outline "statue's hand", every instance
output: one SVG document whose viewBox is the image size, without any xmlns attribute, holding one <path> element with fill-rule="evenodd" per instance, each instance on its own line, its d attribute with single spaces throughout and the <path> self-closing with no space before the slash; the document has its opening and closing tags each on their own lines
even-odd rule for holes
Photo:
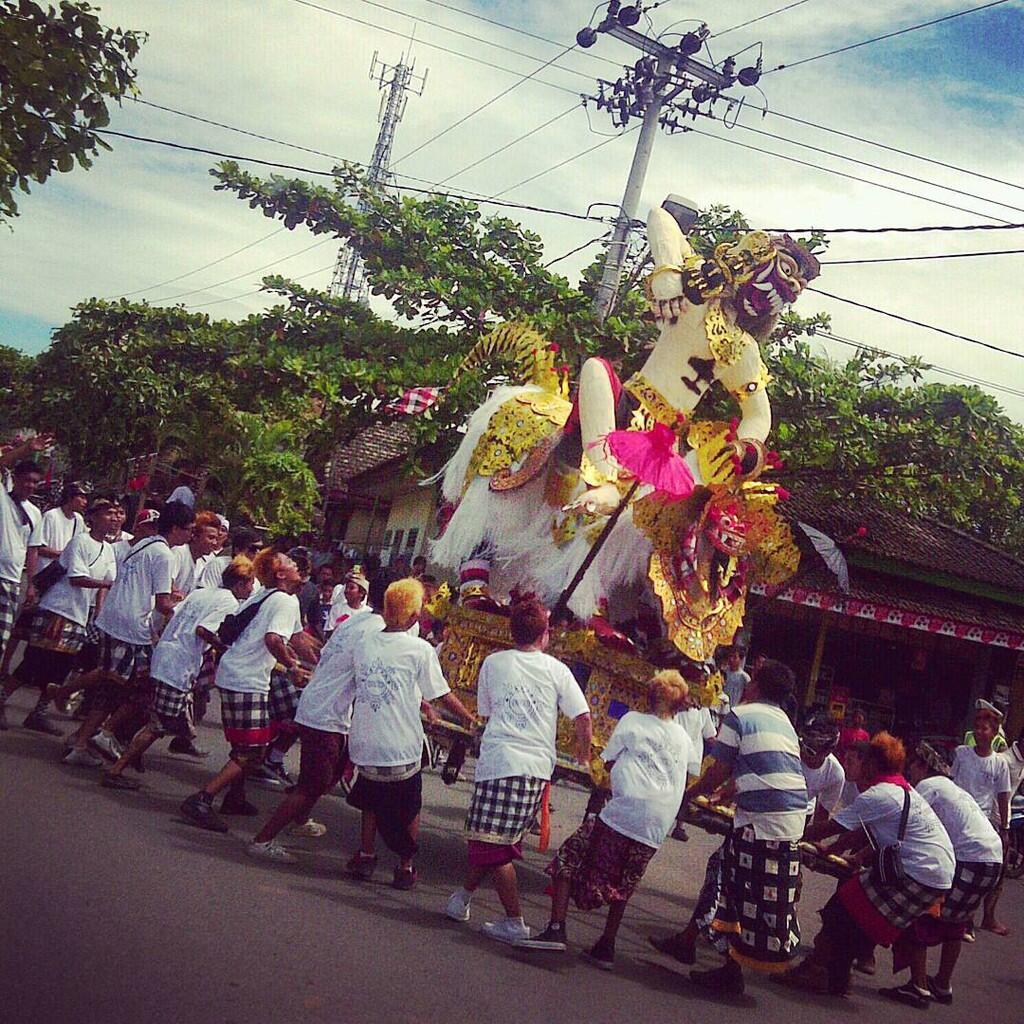
<svg viewBox="0 0 1024 1024">
<path fill-rule="evenodd" d="M 656 321 L 674 321 L 688 309 L 689 303 L 683 294 L 681 271 L 665 270 L 652 278 L 649 283 L 649 307 Z"/>
<path fill-rule="evenodd" d="M 589 488 L 578 496 L 575 500 L 563 507 L 563 511 L 570 512 L 580 512 L 596 515 L 610 515 L 619 504 L 620 496 L 619 491 L 614 483 L 605 483 L 598 486 Z"/>
</svg>

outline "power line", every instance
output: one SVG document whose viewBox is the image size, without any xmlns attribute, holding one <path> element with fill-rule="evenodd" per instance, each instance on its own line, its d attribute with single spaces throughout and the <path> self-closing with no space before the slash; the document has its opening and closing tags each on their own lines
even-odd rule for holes
<svg viewBox="0 0 1024 1024">
<path fill-rule="evenodd" d="M 1013 395 L 1017 397 L 1024 397 L 1024 390 L 1019 389 L 1000 384 L 927 362 L 925 368 L 951 377 Z M 810 334 L 814 337 L 820 337 L 878 355 L 891 357 L 904 361 L 907 357 L 898 353 L 837 335 L 816 327 Z"/>
<path fill-rule="evenodd" d="M 342 159 L 335 154 L 278 139 L 267 135 L 240 128 L 235 126 L 157 103 L 133 97 L 134 102 L 153 108 L 202 123 L 224 129 L 261 140 L 266 141 L 311 154 L 338 160 Z"/>
<path fill-rule="evenodd" d="M 411 150 L 402 155 L 392 165 L 396 166 L 463 124 L 529 80 L 557 59 L 575 47 L 575 43 L 566 48 L 546 63 L 539 66 L 532 72 L 524 76 L 520 75 L 518 80 L 445 128 Z M 306 0 L 296 0 L 296 2 L 306 2 Z M 563 90 L 569 92 L 573 90 Z"/>
<path fill-rule="evenodd" d="M 1018 358 L 1024 359 L 1024 353 L 1008 349 L 964 335 L 949 331 L 940 327 L 912 319 L 896 313 L 840 296 L 813 287 L 809 287 L 804 290 L 826 297 L 912 325 L 927 329 L 937 333 L 983 347 L 987 349 Z"/>
<path fill-rule="evenodd" d="M 878 36 L 856 43 L 841 47 L 787 64 L 781 64 L 764 73 L 768 74 L 785 69 L 790 69 L 804 64 L 899 36 L 967 15 L 1002 5 L 1009 0 L 990 0 L 990 2 Z"/>
<path fill-rule="evenodd" d="M 124 298 L 155 289 L 161 288 L 207 269 L 257 245 L 287 229 L 281 226 L 262 237 L 239 248 L 224 256 L 220 257 L 192 270 L 161 282 L 132 291 L 105 297 L 107 299 Z"/>
<path fill-rule="evenodd" d="M 736 126 L 750 132 L 829 156 L 913 181 L 987 203 L 1004 207 L 1024 214 L 1024 208 L 995 199 L 990 198 L 887 167 L 865 160 L 836 152 L 737 122 Z"/>
<path fill-rule="evenodd" d="M 531 129 L 437 182 L 436 185 L 440 186 L 469 171 L 507 150 L 579 109 L 581 104 L 577 103 L 541 124 Z"/>
<path fill-rule="evenodd" d="M 946 225 L 932 225 L 915 227 L 907 226 L 895 226 L 868 228 L 864 227 L 829 228 L 810 227 L 794 228 L 783 228 L 767 227 L 759 229 L 771 233 L 805 235 L 816 233 L 827 235 L 844 234 L 868 234 L 950 232 L 1024 229 L 1024 223 L 1001 223 L 995 224 Z"/>
<path fill-rule="evenodd" d="M 326 7 L 308 0 L 291 0 L 291 2 L 380 31 L 400 37 L 404 40 L 408 39 L 407 33 L 356 17 L 352 15 Z M 417 39 L 417 45 L 424 46 L 441 51 L 496 70 L 521 77 L 521 73 L 472 55 L 423 39 Z M 575 91 L 566 87 L 544 80 L 536 80 L 541 84 L 574 95 Z M 538 72 L 553 63 L 575 46 L 571 46 L 537 69 Z M 533 78 L 534 71 L 528 78 Z"/>
<path fill-rule="evenodd" d="M 262 287 L 253 291 L 238 295 L 186 306 L 184 308 L 191 310 L 199 309 L 224 302 L 235 301 L 263 293 L 266 289 Z M 333 269 L 335 263 L 333 262 L 326 266 L 292 278 L 292 280 L 303 280 L 307 278 Z"/>
<path fill-rule="evenodd" d="M 164 303 L 191 295 L 203 292 L 210 292 L 219 287 L 253 275 L 270 267 L 294 258 L 322 245 L 336 241 L 332 236 L 318 241 L 292 254 L 275 259 L 258 267 L 213 284 L 162 298 L 159 302 Z"/>
<path fill-rule="evenodd" d="M 439 29 L 470 40 L 540 63 L 544 58 L 531 54 L 437 22 L 430 22 L 431 27 Z M 407 11 L 403 11 L 374 0 L 360 0 L 363 4 L 417 21 L 417 17 Z M 592 76 L 586 73 L 567 66 L 554 64 L 553 66 L 572 74 L 591 80 Z M 563 42 L 555 44 L 559 46 L 564 46 Z"/>
<path fill-rule="evenodd" d="M 550 260 L 543 265 L 546 269 L 582 251 L 592 245 L 605 240 L 610 236 L 606 232 L 604 235 L 593 238 L 575 247 L 562 255 Z"/>
<path fill-rule="evenodd" d="M 794 157 L 728 138 L 693 127 L 689 127 L 685 130 L 694 133 L 800 165 L 835 175 L 902 195 L 918 199 L 975 216 L 987 217 L 1005 224 L 1010 224 L 1004 218 L 960 206 L 861 177 Z"/>
<path fill-rule="evenodd" d="M 861 259 L 839 260 L 821 260 L 822 265 L 832 266 L 870 264 L 923 261 L 1020 254 L 1024 254 L 1024 249 L 1013 249 L 1009 250 L 990 250 L 961 253 L 948 253 L 908 256 Z"/>
<path fill-rule="evenodd" d="M 227 153 L 165 140 L 107 129 L 92 129 L 97 133 L 162 146 L 176 150 L 213 156 L 222 159 L 246 162 L 325 177 L 335 177 L 333 171 L 288 164 L 247 156 Z M 507 208 L 560 216 L 575 220 L 605 222 L 605 218 L 558 209 L 508 201 L 499 201 L 495 198 L 480 198 L 463 194 L 447 192 L 447 197 L 451 199 L 488 204 Z M 395 184 L 393 189 L 432 196 L 438 195 L 435 190 Z"/>
<path fill-rule="evenodd" d="M 710 38 L 716 38 L 761 21 L 772 17 L 808 2 L 808 0 L 793 0 L 795 1 L 769 12 L 732 26 L 716 33 L 713 33 Z"/>
<path fill-rule="evenodd" d="M 770 115 L 858 142 L 935 165 L 946 169 L 976 177 L 1009 187 L 1024 190 L 1024 185 L 989 175 L 982 172 L 963 167 L 897 147 L 869 138 L 824 125 L 774 109 L 754 107 L 760 113 Z"/>
</svg>

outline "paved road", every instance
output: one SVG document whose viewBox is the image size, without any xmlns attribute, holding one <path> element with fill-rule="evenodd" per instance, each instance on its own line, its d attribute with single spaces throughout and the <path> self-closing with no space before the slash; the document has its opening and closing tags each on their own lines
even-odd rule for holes
<svg viewBox="0 0 1024 1024">
<path fill-rule="evenodd" d="M 659 956 L 646 944 L 646 935 L 670 932 L 689 915 L 714 840 L 698 832 L 688 844 L 670 842 L 654 861 L 625 918 L 614 975 L 598 972 L 571 953 L 559 961 L 497 945 L 478 934 L 479 923 L 498 911 L 493 892 L 478 897 L 469 927 L 448 922 L 438 911 L 464 866 L 460 829 L 470 787 L 464 781 L 447 790 L 434 775 L 426 783 L 420 883 L 411 894 L 391 890 L 389 866 L 375 883 L 359 885 L 342 877 L 342 866 L 356 835 L 357 815 L 333 796 L 317 808 L 331 832 L 322 840 L 290 840 L 303 859 L 298 867 L 256 864 L 243 853 L 250 821 L 223 836 L 200 832 L 176 819 L 176 806 L 226 751 L 217 731 L 204 727 L 201 742 L 215 750 L 208 766 L 154 752 L 141 794 L 101 790 L 93 773 L 60 765 L 57 741 L 15 728 L 0 735 L 2 835 L 0 842 L 0 1020 L 18 1024 L 123 1024 L 144 1020 L 207 1024 L 342 1022 L 402 1024 L 469 1021 L 576 1024 L 677 1021 L 714 1015 L 716 1024 L 746 1021 L 810 1022 L 883 1017 L 887 1024 L 918 1020 L 921 1012 L 891 1004 L 872 990 L 891 981 L 885 968 L 876 979 L 859 979 L 853 997 L 840 1002 L 785 992 L 756 979 L 743 998 L 721 1003 L 691 987 L 682 968 Z M 1008 940 L 985 934 L 963 954 L 955 1008 L 931 1007 L 932 1020 L 965 1021 L 975 1012 L 984 1024 L 1020 1024 L 1024 1019 L 1024 883 L 1013 882 L 1005 898 L 1006 917 L 1018 927 Z M 544 858 L 533 850 L 521 875 L 529 922 L 546 922 Z M 578 823 L 583 804 L 580 792 L 555 790 L 554 842 Z M 816 912 L 832 890 L 830 880 L 808 874 L 802 906 L 806 937 L 817 931 Z M 570 919 L 570 937 L 576 947 L 594 942 L 603 918 L 575 913 Z M 31 700 L 20 693 L 11 703 L 9 718 L 18 723 Z M 278 798 L 257 790 L 254 798 L 267 811 Z M 709 950 L 701 955 L 710 967 L 716 963 Z"/>
</svg>

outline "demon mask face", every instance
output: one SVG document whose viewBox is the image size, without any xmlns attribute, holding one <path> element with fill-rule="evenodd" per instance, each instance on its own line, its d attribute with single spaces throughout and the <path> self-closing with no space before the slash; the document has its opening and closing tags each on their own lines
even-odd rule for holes
<svg viewBox="0 0 1024 1024">
<path fill-rule="evenodd" d="M 785 306 L 793 303 L 811 280 L 815 279 L 820 271 L 820 264 L 813 254 L 786 235 L 774 239 L 773 253 L 755 272 L 749 280 L 737 287 L 737 300 L 744 313 L 753 318 L 779 315 Z"/>
<path fill-rule="evenodd" d="M 722 505 L 713 505 L 708 509 L 705 532 L 706 537 L 715 549 L 728 556 L 741 556 L 745 551 L 747 525 L 742 517 L 739 507 L 732 502 Z"/>
</svg>

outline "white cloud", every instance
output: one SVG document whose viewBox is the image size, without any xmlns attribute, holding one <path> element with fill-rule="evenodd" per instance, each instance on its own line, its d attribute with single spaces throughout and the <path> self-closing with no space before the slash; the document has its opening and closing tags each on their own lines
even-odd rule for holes
<svg viewBox="0 0 1024 1024">
<path fill-rule="evenodd" d="M 186 0 L 171 5 L 107 0 L 102 18 L 151 33 L 139 62 L 142 97 L 354 160 L 368 160 L 376 137 L 379 94 L 367 75 L 372 52 L 393 63 L 403 51 L 404 39 L 285 0 L 223 4 Z M 25 199 L 13 234 L 2 240 L 0 310 L 62 323 L 77 300 L 137 290 L 197 268 L 269 233 L 275 226 L 229 195 L 212 191 L 211 159 L 114 139 L 114 152 L 101 157 L 92 171 L 57 177 Z M 961 21 L 765 77 L 761 84 L 773 108 L 1012 181 L 1023 164 L 1020 99 L 999 103 L 1010 83 L 968 81 L 959 55 L 934 43 L 959 38 Z M 979 222 L 984 219 L 691 134 L 659 138 L 643 198 L 648 206 L 671 191 L 740 208 L 756 224 L 796 227 Z M 826 268 L 821 288 L 1019 351 L 1021 256 Z M 430 70 L 425 95 L 410 98 L 394 151 L 400 157 L 515 81 L 513 77 L 425 46 L 428 40 L 526 74 L 536 62 L 441 31 L 441 24 L 547 59 L 556 49 L 420 0 L 406 0 L 401 9 L 416 18 L 416 67 Z M 763 38 L 766 68 L 962 8 L 962 0 L 933 1 L 925 14 L 914 0 L 857 5 L 813 1 L 711 42 L 716 57 Z M 1024 191 L 950 171 L 746 110 L 742 121 L 756 127 L 972 192 L 982 199 L 970 199 L 702 120 L 703 130 L 1009 220 L 1024 221 L 1024 214 L 986 200 L 1024 207 Z M 326 287 L 334 247 L 329 243 L 296 256 L 315 239 L 303 231 L 280 233 L 216 266 L 140 296 L 155 302 L 180 293 L 213 315 L 237 317 L 268 304 L 261 296 L 218 302 L 256 290 L 262 273 L 280 271 Z M 399 170 L 434 181 L 444 178 L 571 105 L 573 97 L 531 81 L 400 164 Z M 835 332 L 1013 387 L 1024 385 L 1021 361 L 809 295 L 800 311 L 829 310 Z M 614 142 L 508 195 L 507 199 L 582 212 L 590 202 L 618 203 L 635 137 Z M 493 194 L 599 141 L 581 110 L 452 181 L 448 187 Z M 326 169 L 330 161 L 128 103 L 111 127 L 224 151 Z M 843 259 L 1022 247 L 1016 231 L 967 234 L 836 236 L 828 258 Z M 478 5 L 489 16 L 568 43 L 589 15 L 592 4 L 529 2 Z M 520 219 L 542 234 L 553 257 L 601 233 L 602 226 L 524 213 Z M 590 51 L 568 55 L 562 62 L 586 73 L 614 77 L 615 68 L 594 56 L 632 63 L 636 53 L 606 36 Z M 324 5 L 402 33 L 412 30 L 414 19 L 353 0 L 323 0 Z M 734 1 L 702 5 L 714 32 L 773 8 L 773 4 Z M 551 67 L 537 76 L 572 90 L 593 91 L 588 79 Z M 654 12 L 660 30 L 696 8 Z M 594 253 L 590 250 L 559 265 L 571 277 Z M 1010 413 L 1024 420 L 1024 399 L 999 395 Z M 595 130 L 610 131 L 606 115 L 590 111 Z"/>
</svg>

